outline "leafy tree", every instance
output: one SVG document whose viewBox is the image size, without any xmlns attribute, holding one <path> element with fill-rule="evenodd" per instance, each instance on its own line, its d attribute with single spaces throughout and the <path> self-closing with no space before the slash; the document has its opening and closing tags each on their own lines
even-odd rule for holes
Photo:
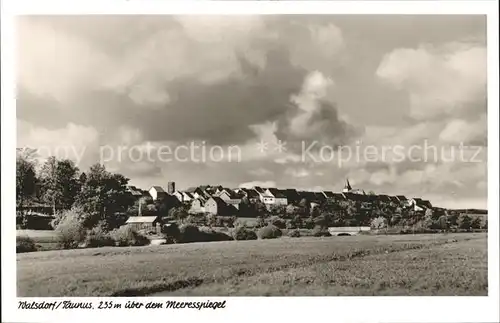
<svg viewBox="0 0 500 323">
<path fill-rule="evenodd" d="M 22 207 L 24 205 L 25 201 L 32 197 L 35 192 L 36 184 L 37 180 L 35 168 L 35 163 L 31 155 L 31 151 L 26 151 L 22 149 L 17 151 L 16 162 L 16 203 L 18 207 Z"/>
<path fill-rule="evenodd" d="M 441 215 L 438 219 L 438 221 L 437 221 L 439 229 L 443 230 L 447 230 L 449 228 L 449 224 L 448 217 L 445 215 Z"/>
<path fill-rule="evenodd" d="M 481 226 L 481 221 L 480 217 L 475 217 L 471 222 L 471 228 L 474 229 L 480 229 L 482 225 Z"/>
<path fill-rule="evenodd" d="M 299 215 L 300 217 L 300 208 L 291 204 L 289 204 L 286 208 L 286 217 L 292 219 L 296 216 Z"/>
<path fill-rule="evenodd" d="M 72 161 L 67 159 L 63 160 L 58 160 L 52 156 L 47 159 L 40 171 L 40 177 L 42 192 L 42 200 L 52 205 L 54 214 L 56 213 L 56 206 L 59 206 L 63 209 L 69 209 L 73 204 L 80 188 L 79 177 L 79 170 Z"/>
<path fill-rule="evenodd" d="M 299 203 L 300 213 L 303 217 L 309 216 L 310 212 L 310 205 L 309 201 L 305 198 L 302 198 Z"/>
<path fill-rule="evenodd" d="M 459 228 L 461 229 L 470 230 L 472 225 L 472 218 L 469 216 L 465 214 L 466 215 L 462 215 L 459 219 Z"/>
<path fill-rule="evenodd" d="M 270 215 L 275 216 L 282 217 L 286 216 L 286 206 L 282 205 L 272 205 L 269 211 Z"/>
<path fill-rule="evenodd" d="M 181 207 L 175 207 L 171 209 L 170 210 L 168 213 L 168 217 L 177 221 L 182 222 L 189 216 L 188 210 L 183 206 L 179 206 Z"/>
<path fill-rule="evenodd" d="M 133 205 L 134 200 L 127 190 L 128 179 L 120 174 L 113 174 L 107 171 L 103 165 L 94 164 L 86 175 L 85 182 L 82 184 L 81 189 L 76 199 L 76 205 L 81 206 L 84 210 L 92 215 L 92 223 L 95 225 L 98 221 L 103 221 L 109 225 L 109 229 L 119 226 L 116 215 L 120 213 L 125 213 L 129 207 Z"/>
<path fill-rule="evenodd" d="M 382 229 L 387 227 L 387 222 L 386 218 L 385 218 L 381 216 L 380 217 L 374 218 L 371 222 L 371 227 L 375 229 Z"/>
</svg>

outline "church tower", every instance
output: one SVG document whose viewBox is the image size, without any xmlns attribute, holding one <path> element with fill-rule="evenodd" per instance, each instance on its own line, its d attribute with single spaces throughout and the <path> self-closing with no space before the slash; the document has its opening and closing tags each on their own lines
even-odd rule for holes
<svg viewBox="0 0 500 323">
<path fill-rule="evenodd" d="M 352 189 L 351 185 L 350 184 L 348 179 L 346 179 L 346 182 L 342 192 L 345 193 L 347 193 L 351 191 Z"/>
</svg>

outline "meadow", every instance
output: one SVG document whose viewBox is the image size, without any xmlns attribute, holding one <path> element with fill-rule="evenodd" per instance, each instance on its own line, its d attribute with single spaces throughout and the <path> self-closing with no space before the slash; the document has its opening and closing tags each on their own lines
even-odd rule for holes
<svg viewBox="0 0 500 323">
<path fill-rule="evenodd" d="M 470 233 L 466 234 L 417 235 L 283 238 L 272 240 L 234 241 L 137 247 L 107 247 L 90 249 L 58 250 L 17 254 L 17 284 L 18 296 L 44 297 L 73 296 L 159 296 L 167 295 L 192 296 L 243 296 L 322 295 L 326 296 L 349 295 L 487 295 L 487 233 Z"/>
</svg>

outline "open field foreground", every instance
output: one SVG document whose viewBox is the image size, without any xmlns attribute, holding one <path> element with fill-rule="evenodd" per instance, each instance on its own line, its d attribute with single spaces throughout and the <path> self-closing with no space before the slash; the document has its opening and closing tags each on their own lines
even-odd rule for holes
<svg viewBox="0 0 500 323">
<path fill-rule="evenodd" d="M 142 296 L 146 295 L 219 296 L 243 295 L 248 296 L 367 295 L 487 295 L 487 235 L 482 233 L 465 234 L 331 237 L 317 238 L 284 238 L 273 240 L 237 241 L 139 247 L 112 247 L 93 249 L 36 252 L 17 255 L 18 296 L 40 297 L 45 296 Z"/>
</svg>

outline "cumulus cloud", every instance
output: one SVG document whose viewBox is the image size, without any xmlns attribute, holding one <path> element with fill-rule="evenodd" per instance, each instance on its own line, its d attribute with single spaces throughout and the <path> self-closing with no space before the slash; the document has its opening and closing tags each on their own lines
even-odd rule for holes
<svg viewBox="0 0 500 323">
<path fill-rule="evenodd" d="M 59 110 L 71 110 L 62 113 L 67 121 L 93 125 L 101 129 L 110 129 L 122 124 L 141 129 L 148 140 L 206 140 L 214 144 L 242 143 L 255 135 L 248 126 L 279 118 L 287 113 L 290 96 L 299 91 L 308 68 L 304 63 L 308 54 L 325 55 L 332 59 L 334 54 L 342 48 L 342 37 L 340 29 L 331 23 L 325 26 L 306 25 L 294 28 L 301 31 L 301 40 L 308 40 L 311 46 L 304 46 L 302 41 L 295 40 L 285 27 L 287 23 L 256 16 L 199 16 L 137 18 L 132 25 L 129 19 L 110 18 L 109 23 L 101 17 L 78 17 L 73 20 L 65 18 L 23 17 L 20 21 L 20 88 L 18 109 L 23 116 L 28 110 L 40 116 L 44 113 L 34 108 L 24 96 L 47 97 L 55 101 Z M 298 60 L 292 57 L 303 57 Z"/>
<path fill-rule="evenodd" d="M 462 40 L 484 40 L 484 18 L 366 17 L 302 16 L 169 16 L 128 17 L 122 16 L 19 17 L 19 73 L 17 88 L 18 145 L 66 144 L 88 148 L 84 164 L 98 160 L 97 146 L 102 145 L 137 147 L 137 152 L 145 152 L 148 142 L 155 155 L 161 145 L 174 147 L 192 142 L 204 142 L 207 149 L 219 145 L 224 149 L 236 144 L 241 152 L 242 162 L 168 162 L 132 161 L 126 153 L 121 161 L 108 161 L 109 167 L 130 177 L 133 184 L 147 186 L 175 180 L 180 188 L 207 183 L 234 186 L 238 184 L 342 190 L 344 177 L 365 190 L 439 198 L 452 190 L 456 196 L 485 199 L 486 159 L 483 151 L 479 167 L 469 163 L 390 162 L 395 156 L 383 151 L 383 147 L 421 145 L 427 140 L 430 144 L 449 146 L 460 142 L 486 145 L 486 46 Z M 329 162 L 319 163 L 301 158 L 301 142 L 333 146 L 341 144 L 356 149 L 356 144 L 377 146 L 377 162 L 352 159 L 339 163 L 339 155 Z M 260 142 L 268 142 L 267 152 L 259 151 Z M 275 149 L 281 141 L 286 142 L 285 150 Z M 317 148 L 312 154 L 319 157 Z"/>
<path fill-rule="evenodd" d="M 410 101 L 410 114 L 417 119 L 427 119 L 434 118 L 444 115 L 454 115 L 475 107 L 477 102 L 484 102 L 486 95 L 486 48 L 481 45 L 457 42 L 453 42 L 440 46 L 423 45 L 417 48 L 402 48 L 396 49 L 385 55 L 376 72 L 377 76 L 391 84 L 397 88 L 408 92 Z M 486 105 L 481 108 L 486 109 Z"/>
<path fill-rule="evenodd" d="M 445 127 L 439 135 L 439 139 L 447 143 L 459 144 L 461 143 L 465 144 L 478 145 L 485 145 L 487 138 L 487 121 L 486 114 L 482 114 L 477 121 L 469 121 L 461 119 L 454 119 L 447 123 Z"/>
<path fill-rule="evenodd" d="M 99 133 L 93 128 L 70 123 L 66 127 L 57 129 L 49 129 L 37 126 L 27 122 L 18 120 L 17 125 L 17 147 L 28 147 L 36 149 L 39 156 L 42 160 L 50 156 L 54 156 L 64 159 L 71 159 L 81 166 L 85 166 L 98 161 L 96 152 L 98 147 Z"/>
<path fill-rule="evenodd" d="M 301 89 L 298 93 L 291 95 L 290 100 L 293 105 L 289 106 L 289 112 L 287 118 L 280 120 L 279 127 L 277 134 L 279 138 L 296 145 L 291 147 L 296 149 L 306 143 L 307 146 L 314 142 L 318 142 L 333 146 L 337 146 L 347 142 L 357 135 L 359 130 L 341 118 L 335 105 L 327 99 L 327 96 L 334 86 L 334 82 L 331 78 L 327 77 L 318 71 L 312 71 L 304 77 Z"/>
</svg>

